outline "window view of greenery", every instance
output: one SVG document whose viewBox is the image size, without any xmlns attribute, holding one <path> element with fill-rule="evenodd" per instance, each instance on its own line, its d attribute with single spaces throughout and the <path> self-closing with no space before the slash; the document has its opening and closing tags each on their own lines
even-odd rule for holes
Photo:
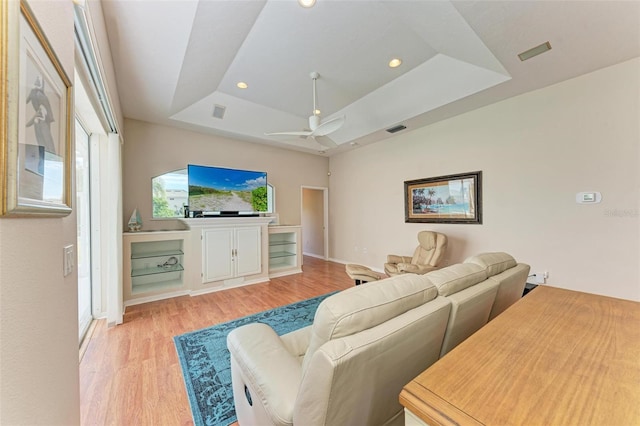
<svg viewBox="0 0 640 426">
<path fill-rule="evenodd" d="M 180 169 L 152 178 L 153 218 L 165 218 L 184 217 L 184 209 L 188 204 L 188 180 L 187 169 Z M 266 189 L 263 187 L 257 188 L 246 194 L 246 201 L 252 204 L 253 211 L 273 213 L 273 187 L 268 184 Z"/>
<path fill-rule="evenodd" d="M 152 179 L 153 217 L 159 218 L 184 217 L 184 207 L 188 202 L 188 183 L 187 168 L 163 174 Z"/>
</svg>

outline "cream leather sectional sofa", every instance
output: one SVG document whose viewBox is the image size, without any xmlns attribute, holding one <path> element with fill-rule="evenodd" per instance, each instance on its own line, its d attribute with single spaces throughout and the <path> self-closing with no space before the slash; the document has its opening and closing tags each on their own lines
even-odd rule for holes
<svg viewBox="0 0 640 426">
<path fill-rule="evenodd" d="M 311 326 L 280 336 L 267 325 L 257 323 L 240 327 L 229 334 L 227 344 L 230 351 L 233 388 L 236 411 L 240 425 L 404 425 L 404 414 L 397 398 L 403 386 L 521 297 L 529 270 L 529 265 L 518 263 L 507 253 L 485 253 L 469 258 L 463 262 L 423 275 L 405 274 L 348 289 L 327 298 L 319 306 Z"/>
</svg>

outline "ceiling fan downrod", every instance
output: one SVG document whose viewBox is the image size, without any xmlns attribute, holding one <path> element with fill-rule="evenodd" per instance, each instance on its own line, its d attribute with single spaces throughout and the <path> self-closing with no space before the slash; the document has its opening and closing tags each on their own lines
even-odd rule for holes
<svg viewBox="0 0 640 426">
<path fill-rule="evenodd" d="M 309 126 L 312 131 L 318 127 L 320 123 L 320 119 L 319 114 L 320 112 L 317 107 L 317 97 L 316 82 L 319 77 L 320 76 L 318 72 L 314 71 L 309 74 L 313 81 L 313 107 L 312 114 L 309 118 Z"/>
</svg>

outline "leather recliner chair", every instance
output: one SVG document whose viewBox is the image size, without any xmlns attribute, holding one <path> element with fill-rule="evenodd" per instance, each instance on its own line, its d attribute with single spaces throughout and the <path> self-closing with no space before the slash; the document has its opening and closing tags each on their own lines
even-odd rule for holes
<svg viewBox="0 0 640 426">
<path fill-rule="evenodd" d="M 387 256 L 387 263 L 384 264 L 384 270 L 390 276 L 398 275 L 403 273 L 424 274 L 439 268 L 439 263 L 443 260 L 447 245 L 447 236 L 443 234 L 431 231 L 420 231 L 418 235 L 419 246 L 416 248 L 412 257 L 395 255 L 392 254 Z"/>
</svg>

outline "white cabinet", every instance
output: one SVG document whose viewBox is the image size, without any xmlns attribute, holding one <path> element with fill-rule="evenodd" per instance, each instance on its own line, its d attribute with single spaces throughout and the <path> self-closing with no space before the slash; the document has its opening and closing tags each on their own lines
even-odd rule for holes
<svg viewBox="0 0 640 426">
<path fill-rule="evenodd" d="M 202 262 L 203 268 L 202 279 L 203 283 L 226 280 L 260 273 L 262 269 L 261 254 L 261 226 L 248 226 L 246 227 L 208 228 L 202 229 Z"/>
<path fill-rule="evenodd" d="M 293 274 L 302 272 L 302 255 L 301 226 L 284 226 L 269 226 L 269 275 L 271 278 Z"/>
<path fill-rule="evenodd" d="M 124 233 L 123 238 L 123 295 L 125 306 L 186 294 L 186 289 L 184 277 L 186 254 L 185 238 L 190 234 L 183 231 L 169 231 L 165 232 L 146 232 Z"/>
<path fill-rule="evenodd" d="M 268 282 L 269 278 L 268 259 L 268 224 L 271 218 L 265 217 L 218 217 L 214 218 L 194 218 L 180 219 L 186 224 L 190 230 L 189 246 L 192 253 L 190 268 L 190 272 L 186 279 L 190 286 L 190 292 L 193 296 L 240 286 Z"/>
</svg>

